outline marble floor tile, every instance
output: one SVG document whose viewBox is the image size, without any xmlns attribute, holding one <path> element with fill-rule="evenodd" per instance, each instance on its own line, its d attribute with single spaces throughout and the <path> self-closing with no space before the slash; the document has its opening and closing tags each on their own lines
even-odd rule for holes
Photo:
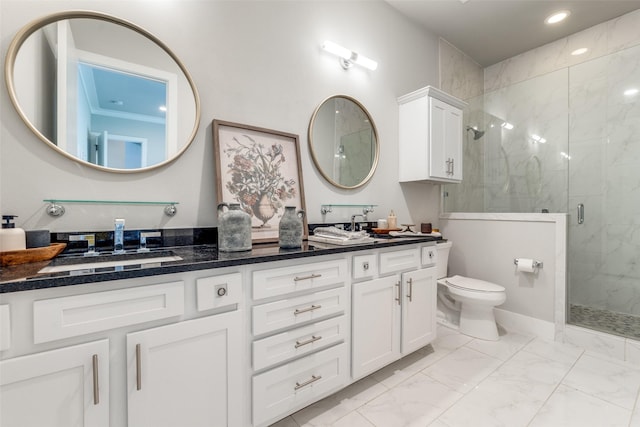
<svg viewBox="0 0 640 427">
<path fill-rule="evenodd" d="M 490 381 L 501 385 L 506 389 L 544 400 L 548 397 L 567 374 L 571 368 L 571 364 L 554 361 L 528 352 L 520 352 L 506 362 L 489 377 L 485 381 Z"/>
<path fill-rule="evenodd" d="M 295 422 L 293 418 L 289 416 L 271 425 L 270 427 L 299 427 L 298 423 Z"/>
<path fill-rule="evenodd" d="M 439 326 L 438 339 L 432 344 L 357 382 L 344 390 L 315 403 L 276 423 L 272 427 L 492 427 L 618 427 L 640 427 L 640 365 L 628 363 L 599 354 L 587 352 L 575 345 L 552 342 L 513 333 L 502 336 L 500 342 L 485 342 L 467 337 L 452 329 Z"/>
<path fill-rule="evenodd" d="M 640 387 L 640 370 L 621 362 L 603 359 L 590 354 L 584 354 L 578 361 L 563 381 L 565 385 L 572 387 L 629 410 L 634 409 Z"/>
<path fill-rule="evenodd" d="M 525 427 L 534 416 L 544 403 L 544 399 L 536 398 L 511 387 L 506 387 L 503 383 L 485 380 L 441 415 L 438 420 L 451 427 Z"/>
<path fill-rule="evenodd" d="M 500 337 L 500 340 L 496 341 L 491 341 L 476 339 L 466 344 L 466 347 L 476 350 L 496 358 L 503 360 L 507 360 L 534 338 L 534 337 L 517 333 L 509 333 Z"/>
<path fill-rule="evenodd" d="M 377 427 L 416 426 L 426 426 L 433 421 L 443 412 L 460 398 L 462 394 L 455 391 L 421 373 L 418 373 L 361 407 L 358 411 Z"/>
<path fill-rule="evenodd" d="M 528 427 L 546 427 L 550 426 L 575 427 L 595 426 L 602 427 L 625 427 L 629 425 L 631 411 L 605 401 L 567 386 L 560 386 L 540 410 Z"/>
<path fill-rule="evenodd" d="M 452 351 L 468 343 L 474 339 L 472 338 L 461 334 L 453 329 L 438 325 L 437 334 L 437 338 L 433 341 L 432 346 L 436 352 L 441 351 Z"/>
<path fill-rule="evenodd" d="M 329 427 L 376 427 L 357 411 L 355 411 L 338 420 L 334 423 L 326 426 Z"/>
<path fill-rule="evenodd" d="M 574 364 L 580 356 L 584 353 L 584 349 L 568 343 L 551 342 L 536 338 L 527 344 L 522 350 L 548 359 L 564 363 Z"/>
<path fill-rule="evenodd" d="M 295 413 L 291 416 L 299 425 L 310 426 L 319 426 L 330 425 L 351 412 L 367 403 L 388 390 L 387 388 L 370 377 L 365 377 L 346 388 Z"/>
<path fill-rule="evenodd" d="M 503 362 L 500 360 L 466 347 L 462 347 L 447 355 L 421 372 L 457 391 L 464 393 L 469 391 L 485 378 L 497 369 Z"/>
<path fill-rule="evenodd" d="M 434 351 L 430 345 L 426 347 L 408 355 L 401 359 L 371 374 L 371 377 L 385 386 L 390 388 L 400 383 L 436 362 L 449 353 L 449 351 Z"/>
</svg>

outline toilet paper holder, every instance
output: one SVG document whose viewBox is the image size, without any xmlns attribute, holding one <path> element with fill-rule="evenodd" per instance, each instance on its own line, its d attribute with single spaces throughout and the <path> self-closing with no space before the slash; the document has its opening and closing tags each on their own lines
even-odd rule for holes
<svg viewBox="0 0 640 427">
<path fill-rule="evenodd" d="M 533 264 L 532 264 L 534 268 L 542 268 L 543 266 L 543 262 L 535 260 L 533 260 Z M 514 258 L 514 263 L 517 267 L 519 259 L 517 258 L 515 260 Z"/>
</svg>

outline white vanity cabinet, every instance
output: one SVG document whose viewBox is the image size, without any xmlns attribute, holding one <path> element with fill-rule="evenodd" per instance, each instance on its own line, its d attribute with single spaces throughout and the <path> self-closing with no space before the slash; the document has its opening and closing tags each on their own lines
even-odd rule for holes
<svg viewBox="0 0 640 427">
<path fill-rule="evenodd" d="M 0 372 L 1 426 L 43 426 L 51 427 L 88 426 L 172 427 L 177 425 L 231 427 L 246 424 L 242 404 L 243 392 L 244 296 L 240 273 L 202 271 L 179 274 L 3 294 L 2 299 L 11 309 L 13 338 L 10 349 L 1 353 Z"/>
<path fill-rule="evenodd" d="M 399 108 L 399 182 L 421 181 L 425 180 L 444 183 L 454 183 L 461 182 L 463 175 L 463 155 L 462 147 L 464 131 L 463 126 L 463 108 L 468 104 L 431 86 L 423 88 L 398 98 Z"/>
<path fill-rule="evenodd" d="M 421 256 L 419 248 L 380 252 L 380 275 L 395 273 L 389 276 L 352 284 L 352 376 L 354 380 L 371 373 L 396 360 L 426 345 L 435 338 L 436 294 L 436 267 L 421 268 Z"/>
<path fill-rule="evenodd" d="M 253 375 L 251 381 L 253 426 L 265 426 L 345 386 L 349 380 L 349 348 L 346 342 L 349 335 L 349 279 L 347 258 L 322 261 L 294 262 L 279 263 L 280 267 L 252 271 L 252 318 L 251 322 Z"/>
<path fill-rule="evenodd" d="M 126 335 L 127 356 L 128 425 L 137 427 L 212 426 L 237 426 L 242 424 L 237 404 L 242 398 L 238 381 L 242 366 L 241 359 L 237 356 L 242 352 L 241 325 L 241 312 L 235 311 L 132 333 Z"/>
<path fill-rule="evenodd" d="M 0 425 L 4 427 L 24 427 L 35 426 L 62 427 L 109 427 L 109 344 L 107 339 L 93 342 L 51 350 L 0 361 Z"/>
</svg>

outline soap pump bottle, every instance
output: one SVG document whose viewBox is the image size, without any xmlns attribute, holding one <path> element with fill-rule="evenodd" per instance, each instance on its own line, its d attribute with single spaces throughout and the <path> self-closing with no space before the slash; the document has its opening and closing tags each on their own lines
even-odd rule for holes
<svg viewBox="0 0 640 427">
<path fill-rule="evenodd" d="M 391 210 L 391 211 L 387 218 L 388 228 L 392 230 L 397 228 L 397 218 L 393 210 Z"/>
<path fill-rule="evenodd" d="M 25 231 L 20 228 L 16 228 L 14 223 L 12 222 L 16 215 L 3 215 L 2 218 L 3 222 L 0 231 L 0 252 L 20 250 L 26 249 L 26 238 Z"/>
</svg>

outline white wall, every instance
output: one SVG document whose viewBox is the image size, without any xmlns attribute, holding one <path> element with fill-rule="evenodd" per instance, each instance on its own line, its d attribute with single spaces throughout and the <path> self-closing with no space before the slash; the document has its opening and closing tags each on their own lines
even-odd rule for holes
<svg viewBox="0 0 640 427">
<path fill-rule="evenodd" d="M 564 322 L 564 308 L 566 281 L 566 214 L 487 214 L 459 213 L 445 215 L 440 219 L 443 235 L 453 242 L 449 260 L 449 275 L 458 274 L 496 283 L 506 288 L 507 299 L 500 309 L 539 320 L 552 328 L 555 322 L 556 328 L 561 329 Z M 517 272 L 514 263 L 515 258 L 530 258 L 543 262 L 543 267 L 535 273 Z M 553 330 L 548 334 L 553 336 Z"/>
<path fill-rule="evenodd" d="M 214 118 L 298 134 L 300 138 L 303 176 L 309 221 L 323 220 L 319 211 L 321 203 L 366 203 L 379 205 L 370 218 L 385 217 L 391 208 L 399 215 L 399 223 L 437 222 L 439 207 L 439 186 L 430 184 L 397 184 L 397 97 L 426 85 L 438 84 L 437 37 L 415 26 L 382 1 L 219 1 L 195 0 L 187 1 L 37 0 L 3 0 L 0 4 L 0 25 L 3 59 L 11 39 L 22 25 L 45 14 L 72 9 L 92 9 L 112 14 L 138 24 L 164 41 L 187 66 L 199 90 L 202 104 L 201 124 L 193 144 L 178 160 L 158 170 L 135 174 L 112 174 L 84 167 L 56 153 L 35 137 L 20 120 L 9 101 L 3 84 L 0 99 L 0 212 L 19 215 L 17 225 L 28 229 L 43 228 L 59 231 L 86 229 L 111 229 L 114 217 L 125 217 L 129 228 L 211 226 L 216 225 L 215 174 L 211 123 Z M 370 112 L 379 131 L 381 154 L 378 170 L 369 185 L 354 191 L 337 190 L 325 183 L 312 164 L 307 145 L 307 128 L 312 112 L 323 99 L 334 94 L 350 95 L 362 102 Z M 68 205 L 64 217 L 53 219 L 44 214 L 44 198 L 179 201 L 178 214 L 170 219 L 162 214 L 162 208 L 95 205 Z M 372 57 L 379 62 L 378 71 L 370 72 L 356 67 L 347 72 L 340 68 L 337 59 L 320 50 L 320 42 L 330 39 Z M 341 209 L 325 217 L 329 221 L 343 219 L 355 211 Z"/>
</svg>

